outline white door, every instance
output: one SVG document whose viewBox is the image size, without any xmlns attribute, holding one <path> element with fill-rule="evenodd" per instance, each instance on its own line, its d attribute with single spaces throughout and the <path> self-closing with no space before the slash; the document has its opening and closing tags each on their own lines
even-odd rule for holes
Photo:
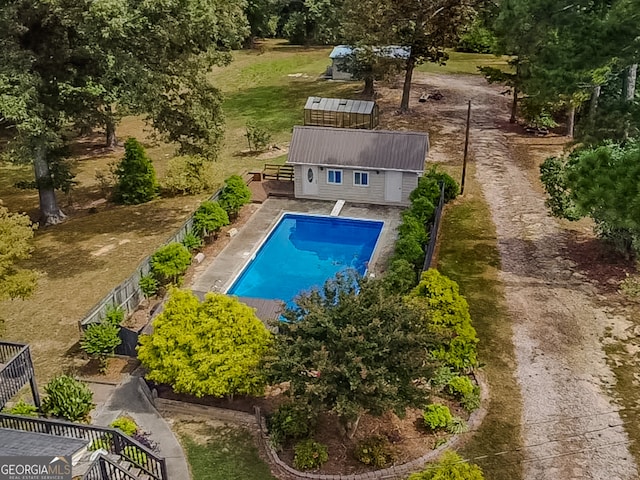
<svg viewBox="0 0 640 480">
<path fill-rule="evenodd" d="M 303 195 L 309 195 L 314 196 L 318 194 L 318 170 L 317 166 L 302 166 L 302 179 L 303 185 L 302 189 Z"/>
<path fill-rule="evenodd" d="M 403 175 L 402 172 L 394 171 L 385 171 L 385 201 L 390 202 L 394 202 L 398 203 L 402 202 L 402 179 Z"/>
</svg>

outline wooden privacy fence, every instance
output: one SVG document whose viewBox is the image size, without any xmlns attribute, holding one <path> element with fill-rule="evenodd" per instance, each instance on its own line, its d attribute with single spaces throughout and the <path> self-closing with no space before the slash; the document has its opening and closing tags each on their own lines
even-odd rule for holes
<svg viewBox="0 0 640 480">
<path fill-rule="evenodd" d="M 445 187 L 443 183 L 440 186 L 440 197 L 429 231 L 429 242 L 427 245 L 425 253 L 425 259 L 423 267 L 423 271 L 428 270 L 431 266 L 437 242 L 437 237 L 440 225 L 440 222 L 445 201 Z"/>
<path fill-rule="evenodd" d="M 139 285 L 140 278 L 145 275 L 149 274 L 151 270 L 150 260 L 152 256 L 148 256 L 137 266 L 133 274 L 110 292 L 96 305 L 89 312 L 79 323 L 80 329 L 82 330 L 92 323 L 99 323 L 104 318 L 109 307 L 121 307 L 125 312 L 125 316 L 133 312 L 140 304 L 144 297 Z M 177 232 L 166 241 L 163 245 L 175 242 L 181 242 L 193 226 L 193 213 L 182 225 Z M 220 189 L 207 200 L 216 201 L 222 189 Z M 116 353 L 129 354 L 124 352 L 117 351 Z"/>
</svg>

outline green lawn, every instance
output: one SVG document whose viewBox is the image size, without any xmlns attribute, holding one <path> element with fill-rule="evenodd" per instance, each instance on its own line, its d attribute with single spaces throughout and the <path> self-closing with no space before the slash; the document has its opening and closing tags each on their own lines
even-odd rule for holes
<svg viewBox="0 0 640 480">
<path fill-rule="evenodd" d="M 478 67 L 490 67 L 499 68 L 503 70 L 508 70 L 507 57 L 499 57 L 494 55 L 458 52 L 449 49 L 449 59 L 444 65 L 440 65 L 433 63 L 425 63 L 416 67 L 416 71 L 431 73 L 454 74 L 479 74 Z"/>
<path fill-rule="evenodd" d="M 211 427 L 201 423 L 199 428 L 193 433 L 182 432 L 180 436 L 191 470 L 193 480 L 278 480 L 271 475 L 268 465 L 260 457 L 250 433 L 242 429 L 231 427 Z"/>
<path fill-rule="evenodd" d="M 514 376 L 515 362 L 510 320 L 504 300 L 503 287 L 498 278 L 500 263 L 495 231 L 488 207 L 482 196 L 479 185 L 474 181 L 473 166 L 468 174 L 464 197 L 460 197 L 446 209 L 440 234 L 437 267 L 441 272 L 459 283 L 461 292 L 468 300 L 472 319 L 480 340 L 478 350 L 483 372 L 490 386 L 490 402 L 488 406 L 488 413 L 478 431 L 473 433 L 469 441 L 461 451 L 465 458 L 481 466 L 488 480 L 516 480 L 522 478 L 521 455 L 516 452 L 505 455 L 490 455 L 503 451 L 512 451 L 521 445 L 520 433 L 521 407 L 520 389 Z M 485 454 L 486 458 L 474 459 Z"/>
</svg>

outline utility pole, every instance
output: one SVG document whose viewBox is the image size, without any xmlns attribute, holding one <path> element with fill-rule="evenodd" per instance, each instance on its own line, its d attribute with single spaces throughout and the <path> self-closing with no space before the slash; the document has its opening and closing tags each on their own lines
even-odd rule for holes
<svg viewBox="0 0 640 480">
<path fill-rule="evenodd" d="M 467 162 L 470 127 L 471 106 L 471 102 L 469 99 L 468 105 L 465 140 L 463 162 L 463 166 L 461 184 L 461 192 L 460 190 L 461 196 L 464 192 Z"/>
</svg>

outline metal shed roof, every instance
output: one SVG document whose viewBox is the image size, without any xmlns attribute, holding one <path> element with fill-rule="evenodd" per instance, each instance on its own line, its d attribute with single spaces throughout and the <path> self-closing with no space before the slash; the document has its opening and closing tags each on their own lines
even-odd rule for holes
<svg viewBox="0 0 640 480">
<path fill-rule="evenodd" d="M 315 110 L 339 112 L 363 114 L 371 114 L 373 111 L 376 103 L 372 101 L 352 100 L 331 98 L 313 97 L 309 97 L 305 105 L 305 110 Z"/>
<path fill-rule="evenodd" d="M 351 167 L 369 169 L 423 172 L 426 156 L 428 152 L 428 137 L 426 133 L 401 131 L 365 130 L 307 126 L 295 126 L 289 152 L 287 163 L 292 164 Z"/>
<path fill-rule="evenodd" d="M 387 58 L 407 59 L 411 53 L 411 48 L 407 46 L 389 45 L 390 46 L 373 47 L 373 51 L 377 53 L 381 56 Z M 355 49 L 351 46 L 347 45 L 339 45 L 334 47 L 329 56 L 331 59 L 347 57 L 353 53 Z"/>
</svg>

